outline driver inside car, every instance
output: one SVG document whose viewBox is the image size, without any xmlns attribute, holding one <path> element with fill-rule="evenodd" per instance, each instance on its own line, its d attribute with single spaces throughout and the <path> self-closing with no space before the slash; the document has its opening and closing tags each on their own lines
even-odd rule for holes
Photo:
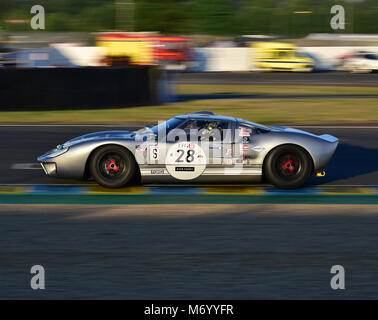
<svg viewBox="0 0 378 320">
<path fill-rule="evenodd" d="M 222 133 L 222 129 L 220 125 L 219 127 L 219 122 L 206 122 L 204 127 L 201 129 L 199 131 L 200 140 L 205 140 L 220 141 L 221 139 Z"/>
</svg>

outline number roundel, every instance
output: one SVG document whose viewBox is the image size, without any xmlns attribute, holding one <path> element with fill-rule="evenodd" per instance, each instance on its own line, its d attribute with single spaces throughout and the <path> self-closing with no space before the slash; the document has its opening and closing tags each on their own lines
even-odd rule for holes
<svg viewBox="0 0 378 320">
<path fill-rule="evenodd" d="M 171 146 L 168 151 L 166 159 L 166 168 L 169 174 L 175 178 L 181 180 L 189 180 L 194 179 L 200 176 L 204 171 L 206 167 L 207 159 L 205 153 L 201 147 L 197 143 L 189 142 L 180 142 Z"/>
</svg>

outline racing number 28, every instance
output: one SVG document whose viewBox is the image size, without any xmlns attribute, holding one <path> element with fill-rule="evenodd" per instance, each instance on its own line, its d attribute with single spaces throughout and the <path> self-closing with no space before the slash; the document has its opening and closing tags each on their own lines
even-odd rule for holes
<svg viewBox="0 0 378 320">
<path fill-rule="evenodd" d="M 193 162 L 194 160 L 194 155 L 195 151 L 193 150 L 188 150 L 186 153 L 186 162 L 189 163 Z M 179 154 L 178 158 L 176 160 L 177 163 L 181 163 L 185 161 L 181 158 L 183 158 L 185 154 L 185 151 L 182 149 L 178 149 L 177 151 Z"/>
</svg>

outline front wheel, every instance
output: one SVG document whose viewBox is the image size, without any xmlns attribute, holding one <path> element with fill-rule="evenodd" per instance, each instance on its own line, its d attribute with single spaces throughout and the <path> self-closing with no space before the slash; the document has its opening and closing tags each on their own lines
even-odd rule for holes
<svg viewBox="0 0 378 320">
<path fill-rule="evenodd" d="M 307 152 L 298 146 L 292 145 L 285 145 L 287 146 L 276 147 L 268 156 L 264 164 L 264 174 L 269 181 L 278 188 L 287 189 L 291 189 L 298 188 L 304 185 L 312 173 L 312 162 Z"/>
<path fill-rule="evenodd" d="M 90 161 L 90 172 L 96 182 L 105 187 L 110 188 L 119 188 L 131 183 L 135 175 L 136 167 L 135 161 L 131 153 L 127 150 L 119 146 L 104 146 L 95 151 Z"/>
</svg>

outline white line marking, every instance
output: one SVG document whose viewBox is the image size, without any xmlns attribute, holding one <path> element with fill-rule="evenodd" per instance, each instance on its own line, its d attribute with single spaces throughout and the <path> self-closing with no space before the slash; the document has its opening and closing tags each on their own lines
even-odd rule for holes
<svg viewBox="0 0 378 320">
<path fill-rule="evenodd" d="M 18 170 L 43 170 L 39 163 L 16 163 L 11 166 L 11 169 Z"/>
<path fill-rule="evenodd" d="M 180 184 L 176 185 L 168 184 L 146 184 L 142 186 L 151 187 L 170 187 L 174 186 L 179 187 L 198 188 L 213 187 L 250 187 L 254 188 L 254 187 L 258 188 L 263 187 L 273 187 L 273 185 L 262 184 L 250 185 L 252 184 L 238 185 L 232 185 L 228 184 L 220 185 L 190 185 L 191 184 L 184 185 Z M 79 183 L 75 184 L 63 183 L 59 184 L 55 183 L 35 184 L 31 183 L 30 184 L 20 183 L 3 183 L 5 184 L 0 183 L 0 186 L 67 186 L 80 187 L 95 186 L 99 186 L 95 183 L 91 183 L 81 184 Z M 334 187 L 374 187 L 378 188 L 378 185 L 335 185 L 330 184 L 326 185 L 322 185 L 308 186 L 304 189 L 312 188 L 316 189 Z"/>
</svg>

